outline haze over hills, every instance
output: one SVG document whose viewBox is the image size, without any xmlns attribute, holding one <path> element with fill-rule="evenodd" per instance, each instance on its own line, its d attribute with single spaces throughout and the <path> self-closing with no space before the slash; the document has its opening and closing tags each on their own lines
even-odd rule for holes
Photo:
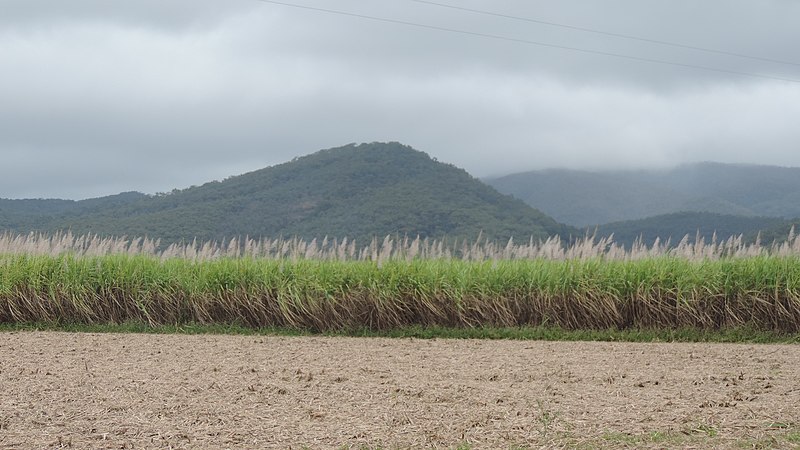
<svg viewBox="0 0 800 450">
<path fill-rule="evenodd" d="M 426 154 L 397 143 L 372 143 L 328 149 L 286 163 L 163 195 L 152 196 L 130 193 L 82 201 L 50 200 L 0 200 L 0 228 L 18 232 L 71 230 L 75 233 L 158 237 L 166 241 L 192 240 L 218 240 L 233 236 L 321 238 L 325 236 L 354 238 L 362 241 L 391 234 L 439 238 L 444 236 L 474 239 L 480 233 L 491 239 L 543 239 L 554 234 L 567 238 L 578 231 L 562 225 L 521 201 L 499 193 L 461 169 L 433 160 Z"/>
<path fill-rule="evenodd" d="M 782 240 L 786 238 L 792 225 L 790 221 L 780 218 L 753 216 L 740 216 L 703 212 L 679 212 L 638 219 L 611 223 L 589 228 L 592 233 L 596 232 L 598 238 L 613 235 L 613 241 L 628 246 L 638 239 L 649 246 L 658 238 L 663 244 L 668 241 L 676 245 L 683 237 L 688 235 L 690 242 L 694 242 L 698 236 L 708 243 L 716 236 L 718 242 L 733 236 L 742 236 L 748 241 L 755 240 L 760 233 L 763 243 L 769 243 L 775 240 Z"/>
<path fill-rule="evenodd" d="M 652 170 L 596 172 L 565 170 L 546 170 L 521 173 L 485 180 L 500 192 L 513 195 L 561 222 L 578 227 L 584 227 L 688 211 L 716 213 L 725 215 L 793 218 L 800 217 L 800 168 L 712 163 L 685 164 L 669 170 Z"/>
<path fill-rule="evenodd" d="M 279 165 L 185 189 L 154 196 L 133 192 L 86 200 L 0 200 L 0 229 L 17 232 L 71 230 L 75 233 L 158 237 L 167 242 L 195 239 L 220 240 L 234 236 L 323 238 L 345 236 L 363 241 L 389 234 L 428 237 L 475 238 L 480 233 L 492 240 L 543 238 L 557 234 L 566 239 L 596 231 L 599 236 L 614 234 L 615 241 L 628 245 L 639 237 L 649 244 L 656 239 L 678 241 L 685 235 L 699 234 L 709 242 L 714 232 L 721 239 L 741 234 L 753 239 L 759 231 L 766 240 L 785 238 L 792 223 L 782 217 L 800 216 L 800 169 L 703 163 L 663 171 L 591 172 L 556 170 L 522 173 L 487 181 L 498 189 L 521 199 L 505 196 L 457 167 L 436 161 L 426 154 L 395 142 L 345 146 L 321 151 Z M 557 218 L 579 228 L 562 224 L 521 200 L 539 206 Z"/>
</svg>

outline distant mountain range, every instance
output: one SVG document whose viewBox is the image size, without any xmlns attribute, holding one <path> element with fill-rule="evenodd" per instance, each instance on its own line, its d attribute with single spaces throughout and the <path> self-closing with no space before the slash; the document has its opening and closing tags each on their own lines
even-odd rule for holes
<svg viewBox="0 0 800 450">
<path fill-rule="evenodd" d="M 148 236 L 167 242 L 226 239 L 234 236 L 323 238 L 346 237 L 362 242 L 390 235 L 416 237 L 474 239 L 480 234 L 488 239 L 503 241 L 513 236 L 517 241 L 559 235 L 565 240 L 586 234 L 613 235 L 618 243 L 630 244 L 638 237 L 651 244 L 656 238 L 676 242 L 686 235 L 722 239 L 741 234 L 752 240 L 760 233 L 765 242 L 786 237 L 791 226 L 800 222 L 788 219 L 800 216 L 800 169 L 708 163 L 685 165 L 669 170 L 597 172 L 550 170 L 523 173 L 482 181 L 453 166 L 433 160 L 428 155 L 398 143 L 371 143 L 327 149 L 286 163 L 194 187 L 154 196 L 133 192 L 80 201 L 48 199 L 20 200 L 0 199 L 0 231 L 17 232 L 71 230 L 77 234 Z"/>
<path fill-rule="evenodd" d="M 76 233 L 157 237 L 169 242 L 195 239 L 214 240 L 247 235 L 253 237 L 299 236 L 304 238 L 347 237 L 364 241 L 389 235 L 475 239 L 481 233 L 488 239 L 506 240 L 510 237 L 543 239 L 552 235 L 570 236 L 579 233 L 576 229 L 563 225 L 521 201 L 499 193 L 461 169 L 435 161 L 426 154 L 397 143 L 372 143 L 328 149 L 275 166 L 163 195 L 151 196 L 133 192 L 83 201 L 53 200 L 0 200 L 0 229 L 16 232 L 70 230 Z"/>
<path fill-rule="evenodd" d="M 500 192 L 514 196 L 559 221 L 577 227 L 585 227 L 684 212 L 706 212 L 729 216 L 793 218 L 800 217 L 800 168 L 712 163 L 685 164 L 669 170 L 614 171 L 600 172 L 565 170 L 545 170 L 521 173 L 485 180 Z M 697 225 L 713 225 L 712 216 L 696 216 L 703 221 Z M 727 219 L 717 216 L 718 228 L 723 228 Z M 635 226 L 646 226 L 643 221 Z"/>
<path fill-rule="evenodd" d="M 640 240 L 648 245 L 652 245 L 657 238 L 663 243 L 669 241 L 675 245 L 687 234 L 692 243 L 698 236 L 708 243 L 716 237 L 718 243 L 732 236 L 743 236 L 746 241 L 754 241 L 759 235 L 764 243 L 786 239 L 790 229 L 795 223 L 787 219 L 768 217 L 737 216 L 705 212 L 679 212 L 639 219 L 617 222 L 587 228 L 588 232 L 603 237 L 613 235 L 615 242 L 629 246 L 636 240 Z"/>
</svg>

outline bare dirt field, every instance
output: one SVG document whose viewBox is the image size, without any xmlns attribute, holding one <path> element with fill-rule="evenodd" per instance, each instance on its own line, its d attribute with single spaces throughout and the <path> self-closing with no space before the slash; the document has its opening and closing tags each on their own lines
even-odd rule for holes
<svg viewBox="0 0 800 450">
<path fill-rule="evenodd" d="M 267 337 L 11 332 L 0 335 L 0 448 L 473 448 L 635 448 L 791 448 L 800 446 L 800 345 L 653 344 L 299 337 Z"/>
</svg>

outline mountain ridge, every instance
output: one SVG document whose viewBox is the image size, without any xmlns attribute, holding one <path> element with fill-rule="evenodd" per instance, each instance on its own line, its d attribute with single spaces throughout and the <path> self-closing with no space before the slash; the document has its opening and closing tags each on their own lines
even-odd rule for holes
<svg viewBox="0 0 800 450">
<path fill-rule="evenodd" d="M 670 169 L 645 170 L 587 171 L 556 169 L 524 172 L 484 180 L 501 192 L 518 198 L 560 221 L 573 226 L 583 227 L 644 218 L 687 211 L 708 212 L 727 215 L 780 217 L 787 219 L 800 216 L 800 168 L 746 164 L 731 164 L 705 162 L 680 165 Z"/>
<path fill-rule="evenodd" d="M 305 238 L 344 237 L 364 240 L 387 235 L 475 238 L 480 233 L 491 239 L 530 238 L 542 239 L 557 234 L 565 238 L 577 230 L 559 223 L 520 201 L 504 195 L 457 167 L 436 161 L 427 154 L 395 142 L 387 143 L 353 144 L 323 150 L 273 166 L 161 195 L 126 193 L 82 201 L 44 200 L 0 201 L 0 227 L 19 232 L 69 229 L 76 233 L 159 237 L 167 241 L 214 240 L 247 235 L 253 237 L 296 236 Z M 14 204 L 26 204 L 27 210 L 13 209 Z"/>
<path fill-rule="evenodd" d="M 661 243 L 670 242 L 675 245 L 685 236 L 689 236 L 689 241 L 693 242 L 699 237 L 708 243 L 713 241 L 720 242 L 732 237 L 742 236 L 746 241 L 754 241 L 760 233 L 764 238 L 763 242 L 768 243 L 774 240 L 782 240 L 786 238 L 791 227 L 791 221 L 780 218 L 753 216 L 748 217 L 704 212 L 683 211 L 639 219 L 610 223 L 587 228 L 587 234 L 594 234 L 598 237 L 607 237 L 613 234 L 614 242 L 630 247 L 634 241 L 639 241 L 649 246 L 658 238 Z"/>
</svg>

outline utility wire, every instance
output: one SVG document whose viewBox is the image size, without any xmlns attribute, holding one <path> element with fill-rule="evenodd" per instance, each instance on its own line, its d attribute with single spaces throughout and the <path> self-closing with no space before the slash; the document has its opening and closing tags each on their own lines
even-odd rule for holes
<svg viewBox="0 0 800 450">
<path fill-rule="evenodd" d="M 687 49 L 736 57 L 775 63 L 787 65 L 800 66 L 800 63 L 757 56 L 691 45 L 624 34 L 582 27 L 559 23 L 483 10 L 475 9 L 448 4 L 425 0 L 408 0 L 408 1 L 479 14 L 533 23 L 574 30 L 614 37 Z"/>
<path fill-rule="evenodd" d="M 314 11 L 369 20 L 453 33 L 538 46 L 557 49 L 612 57 L 642 62 L 703 70 L 749 77 L 776 80 L 795 83 L 800 83 L 800 80 L 761 74 L 716 68 L 712 67 L 664 60 L 581 48 L 561 45 L 491 34 L 424 24 L 394 19 L 336 10 L 289 3 L 275 0 L 255 0 L 261 2 Z"/>
</svg>

